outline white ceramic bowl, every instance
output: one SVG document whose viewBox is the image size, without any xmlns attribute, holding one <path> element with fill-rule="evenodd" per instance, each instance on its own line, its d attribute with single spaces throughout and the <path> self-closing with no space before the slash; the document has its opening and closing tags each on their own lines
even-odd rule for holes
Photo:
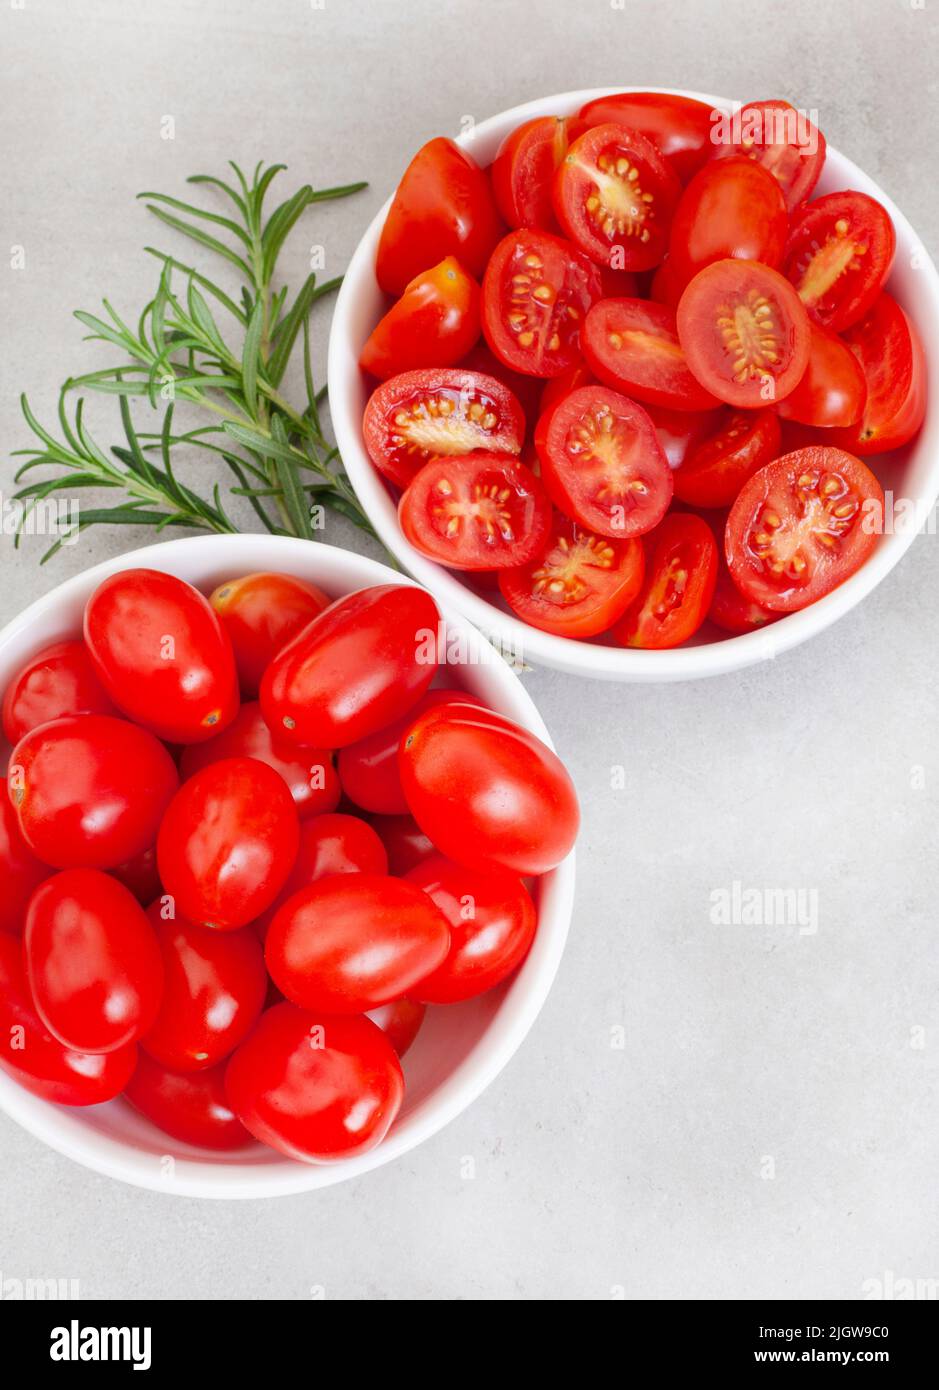
<svg viewBox="0 0 939 1390">
<path fill-rule="evenodd" d="M 870 593 L 901 558 L 914 537 L 911 531 L 883 536 L 868 562 L 839 588 L 805 610 L 786 616 L 764 630 L 729 638 L 706 626 L 690 646 L 660 652 L 621 648 L 554 636 L 530 627 L 466 586 L 457 575 L 419 554 L 402 535 L 392 497 L 368 458 L 362 439 L 361 422 L 369 391 L 357 364 L 361 347 L 386 305 L 373 273 L 379 237 L 389 204 L 385 205 L 369 226 L 350 262 L 337 302 L 331 331 L 328 368 L 331 415 L 344 462 L 362 505 L 388 549 L 410 573 L 449 606 L 470 619 L 505 649 L 523 655 L 527 661 L 576 674 L 623 681 L 666 681 L 725 673 L 779 654 L 821 632 Z M 911 225 L 882 189 L 844 156 L 830 147 L 817 194 L 851 187 L 877 198 L 892 215 L 897 235 L 897 257 L 888 287 L 915 322 L 927 353 L 929 401 L 924 428 L 908 448 L 872 462 L 885 487 L 930 509 L 939 493 L 939 275 Z M 618 87 L 569 92 L 536 100 L 482 122 L 457 140 L 484 166 L 492 160 L 504 136 L 522 122 L 539 116 L 572 114 L 587 101 L 615 91 L 666 89 Z M 740 103 L 696 92 L 679 92 L 730 112 Z M 389 182 L 401 176 L 403 170 L 389 171 Z"/>
<path fill-rule="evenodd" d="M 504 986 L 463 1004 L 429 1009 L 419 1036 L 405 1058 L 406 1095 L 402 1111 L 385 1141 L 366 1155 L 330 1165 L 313 1166 L 291 1161 L 260 1145 L 238 1154 L 220 1156 L 179 1143 L 158 1131 L 121 1100 L 86 1109 L 60 1107 L 33 1096 L 0 1070 L 0 1109 L 56 1150 L 99 1172 L 140 1186 L 186 1196 L 225 1198 L 258 1198 L 324 1187 L 382 1165 L 415 1147 L 464 1110 L 494 1079 L 520 1045 L 543 1004 L 557 970 L 567 934 L 573 902 L 574 855 L 538 882 L 535 892 L 540 920 L 535 942 L 521 970 Z M 38 600 L 0 632 L 0 689 L 37 648 L 80 630 L 84 603 L 103 578 L 138 565 L 171 572 L 207 592 L 226 578 L 268 569 L 300 576 L 318 584 L 334 597 L 374 584 L 403 581 L 401 576 L 373 560 L 319 543 L 261 535 L 233 535 L 181 539 L 138 550 L 92 568 Z M 443 606 L 443 615 L 456 652 L 466 658 L 458 673 L 459 683 L 551 744 L 547 729 L 518 678 L 469 623 Z"/>
</svg>

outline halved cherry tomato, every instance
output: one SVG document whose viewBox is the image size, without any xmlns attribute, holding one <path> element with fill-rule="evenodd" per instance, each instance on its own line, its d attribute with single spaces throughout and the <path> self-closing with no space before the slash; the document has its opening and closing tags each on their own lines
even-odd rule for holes
<svg viewBox="0 0 939 1390">
<path fill-rule="evenodd" d="M 794 285 L 811 318 L 834 332 L 840 332 L 862 319 L 874 303 L 889 274 L 896 250 L 896 236 L 891 217 L 879 202 L 859 191 L 830 193 L 799 209 L 793 219 L 785 256 L 784 272 Z"/>
<path fill-rule="evenodd" d="M 764 466 L 745 485 L 730 512 L 725 535 L 725 553 L 733 579 L 745 596 L 775 612 L 791 612 L 805 607 L 841 584 L 862 565 L 873 549 L 882 525 L 884 498 L 880 483 L 860 460 L 837 448 L 815 447 L 788 454 Z"/>
<path fill-rule="evenodd" d="M 490 170 L 496 201 L 503 218 L 510 228 L 538 228 L 554 232 L 558 230 L 552 203 L 552 190 L 554 175 L 570 144 L 586 128 L 579 119 L 549 116 L 534 119 L 524 123 L 506 137 Z"/>
<path fill-rule="evenodd" d="M 887 293 L 882 293 L 862 320 L 845 332 L 844 340 L 860 362 L 867 386 L 866 402 L 860 420 L 846 429 L 831 432 L 831 444 L 862 456 L 881 453 L 908 443 L 920 429 L 925 415 L 926 401 L 926 368 L 924 352 L 915 327 L 900 306 Z"/>
<path fill-rule="evenodd" d="M 42 861 L 57 868 L 112 868 L 141 853 L 154 844 L 161 819 L 178 786 L 178 774 L 171 756 L 152 734 L 123 719 L 90 714 L 65 717 L 32 730 L 13 749 L 6 788 L 25 841 Z"/>
<path fill-rule="evenodd" d="M 267 979 L 261 946 L 250 928 L 222 933 L 194 925 L 158 899 L 149 907 L 148 914 L 162 959 L 163 995 L 158 1014 L 141 1040 L 141 1048 L 163 1065 L 177 1072 L 189 1072 L 214 1066 L 231 1053 L 253 1027 L 265 1003 Z"/>
<path fill-rule="evenodd" d="M 413 869 L 406 880 L 425 892 L 445 917 L 450 926 L 450 948 L 443 962 L 415 986 L 413 994 L 427 1003 L 447 1004 L 467 999 L 487 991 L 507 978 L 523 961 L 535 936 L 537 917 L 532 898 L 518 876 L 501 869 L 475 870 L 438 855 Z"/>
<path fill-rule="evenodd" d="M 675 647 L 692 636 L 707 617 L 716 581 L 718 562 L 717 545 L 709 525 L 699 517 L 685 513 L 670 513 L 650 538 L 651 552 L 641 593 L 611 634 L 621 645 L 657 650 Z"/>
<path fill-rule="evenodd" d="M 0 932 L 0 1066 L 24 1088 L 45 1100 L 65 1105 L 82 1106 L 97 1104 L 113 1099 L 124 1090 L 136 1064 L 137 1048 L 132 1043 L 109 1053 L 86 1054 L 63 1047 L 46 1029 L 33 1005 L 24 966 L 20 941 L 8 933 Z"/>
<path fill-rule="evenodd" d="M 99 678 L 117 707 L 131 719 L 169 742 L 190 743 L 210 738 L 233 720 L 240 700 L 232 645 L 209 601 L 192 586 L 173 575 L 149 569 L 123 570 L 100 583 L 86 605 L 83 632 Z"/>
<path fill-rule="evenodd" d="M 813 322 L 810 326 L 810 344 L 808 365 L 797 386 L 778 406 L 780 415 L 816 427 L 848 427 L 860 419 L 866 399 L 867 387 L 863 371 L 857 358 L 839 337 Z"/>
<path fill-rule="evenodd" d="M 807 200 L 819 179 L 826 158 L 826 142 L 824 136 L 805 114 L 782 100 L 767 100 L 747 103 L 732 118 L 740 138 L 733 138 L 716 149 L 717 157 L 742 156 L 758 162 L 778 180 L 790 211 Z"/>
<path fill-rule="evenodd" d="M 413 817 L 445 856 L 476 867 L 498 864 L 521 875 L 542 874 L 555 867 L 572 850 L 579 824 L 579 809 L 572 781 L 558 757 L 534 734 L 492 711 L 465 706 L 442 706 L 424 713 L 412 726 L 399 752 L 402 783 Z"/>
<path fill-rule="evenodd" d="M 53 871 L 36 857 L 23 837 L 16 812 L 7 793 L 6 780 L 0 778 L 0 881 L 3 885 L 0 894 L 0 931 L 20 932 L 24 923 L 26 907 L 33 891 Z"/>
<path fill-rule="evenodd" d="M 646 403 L 645 408 L 653 423 L 659 443 L 673 472 L 682 466 L 692 450 L 717 431 L 726 413 L 726 407 L 722 406 L 704 411 L 679 411 Z"/>
<path fill-rule="evenodd" d="M 117 711 L 100 682 L 84 641 L 71 639 L 55 643 L 40 650 L 29 660 L 8 685 L 3 698 L 2 715 L 3 730 L 10 743 L 14 744 L 33 728 L 62 716 L 87 713 L 113 714 Z"/>
<path fill-rule="evenodd" d="M 404 1085 L 400 1063 L 391 1043 L 378 1026 L 366 1017 L 322 1017 L 283 1002 L 267 1010 L 247 1040 L 235 1051 L 225 1073 L 225 1090 L 231 1108 L 254 1137 L 294 1159 L 312 1163 L 326 1163 L 365 1153 L 381 1142 L 392 1125 L 403 1101 Z"/>
<path fill-rule="evenodd" d="M 543 488 L 535 474 L 508 454 L 476 453 L 459 457 L 433 459 L 423 467 L 401 497 L 398 516 L 405 536 L 421 553 L 452 568 L 463 570 L 490 570 L 524 562 L 539 549 L 549 528 L 551 509 Z"/>
<path fill-rule="evenodd" d="M 329 605 L 331 600 L 320 588 L 292 575 L 262 572 L 227 581 L 214 589 L 209 599 L 232 643 L 242 693 L 245 698 L 256 698 L 263 674 L 273 658 L 300 630 Z"/>
<path fill-rule="evenodd" d="M 518 455 L 525 434 L 525 421 L 520 404 L 511 391 L 494 377 L 460 367 L 407 372 L 388 380 L 371 395 L 362 422 L 366 448 L 378 471 L 397 487 L 405 489 L 422 466 L 432 458 L 480 451 Z"/>
<path fill-rule="evenodd" d="M 583 331 L 583 351 L 590 368 L 604 384 L 644 403 L 680 410 L 699 411 L 717 407 L 718 402 L 693 376 L 678 338 L 675 311 L 665 306 L 644 299 L 602 299 L 588 312 Z"/>
<path fill-rule="evenodd" d="M 652 529 L 666 512 L 672 495 L 672 474 L 648 414 L 635 402 L 600 385 L 575 390 L 540 418 L 535 437 L 545 488 L 557 507 L 589 531 L 624 540 Z"/>
<path fill-rule="evenodd" d="M 395 876 L 403 876 L 425 858 L 436 852 L 430 840 L 411 815 L 399 816 L 376 816 L 371 818 L 371 824 L 378 834 L 386 850 L 388 858 L 388 872 Z"/>
<path fill-rule="evenodd" d="M 339 779 L 330 751 L 298 746 L 273 737 L 257 702 L 249 702 L 242 705 L 233 724 L 209 743 L 190 746 L 184 749 L 180 761 L 180 774 L 185 781 L 203 768 L 227 758 L 240 757 L 255 759 L 266 764 L 280 774 L 289 789 L 299 816 L 304 819 L 335 810 L 342 794 Z"/>
<path fill-rule="evenodd" d="M 469 155 L 451 140 L 438 137 L 425 144 L 408 166 L 395 194 L 380 236 L 376 265 L 377 282 L 385 292 L 399 297 L 415 276 L 449 256 L 456 256 L 473 277 L 481 274 L 502 230 L 487 175 Z"/>
<path fill-rule="evenodd" d="M 678 335 L 693 374 L 712 394 L 736 407 L 755 408 L 781 400 L 795 388 L 807 367 L 810 337 L 808 316 L 791 284 L 775 270 L 754 261 L 728 259 L 708 265 L 693 278 L 682 296 L 677 312 Z"/>
<path fill-rule="evenodd" d="M 437 669 L 436 640 L 439 615 L 432 596 L 417 587 L 402 584 L 369 587 L 343 597 L 313 621 L 271 662 L 261 686 L 261 706 L 267 725 L 295 743 L 335 749 L 354 742 L 402 716 L 429 686 Z"/>
<path fill-rule="evenodd" d="M 447 918 L 421 890 L 401 879 L 371 874 L 350 874 L 325 877 L 290 896 L 274 916 L 265 940 L 265 958 L 270 975 L 287 999 L 301 1007 L 333 1014 L 361 1013 L 408 993 L 445 960 L 451 942 Z"/>
<path fill-rule="evenodd" d="M 403 1057 L 415 1040 L 426 1014 L 426 1004 L 405 996 L 368 1012 L 366 1016 L 384 1032 L 399 1058 Z"/>
<path fill-rule="evenodd" d="M 157 939 L 143 910 L 125 886 L 97 869 L 72 869 L 50 877 L 36 890 L 30 901 L 23 938 L 31 996 L 43 1024 L 63 1046 L 79 1052 L 111 1053 L 139 1040 L 157 1017 L 163 990 L 163 971 Z"/>
<path fill-rule="evenodd" d="M 134 1072 L 124 1091 L 124 1098 L 149 1121 L 174 1139 L 197 1147 L 218 1151 L 233 1151 L 253 1145 L 255 1141 L 237 1118 L 229 1104 L 224 1089 L 225 1063 L 197 1073 L 182 1074 L 172 1071 L 141 1052 Z"/>
<path fill-rule="evenodd" d="M 360 353 L 361 368 L 383 381 L 403 371 L 455 365 L 468 353 L 480 335 L 480 287 L 453 256 L 417 275 L 406 287 L 402 295 L 374 328 Z"/>
<path fill-rule="evenodd" d="M 488 264 L 483 281 L 483 332 L 495 356 L 509 368 L 529 375 L 548 378 L 560 375 L 580 359 L 580 333 L 587 310 L 601 295 L 600 271 L 588 258 L 561 239 L 547 233 L 525 229 L 511 233 L 498 244 Z"/>
<path fill-rule="evenodd" d="M 710 157 L 713 152 L 711 137 L 714 119 L 713 108 L 694 99 L 668 93 L 648 92 L 628 92 L 594 99 L 581 108 L 579 115 L 590 126 L 615 122 L 639 132 L 653 142 L 682 182 L 686 182 Z"/>
<path fill-rule="evenodd" d="M 270 767 L 252 758 L 229 758 L 203 768 L 180 788 L 162 819 L 157 845 L 159 872 L 166 891 L 175 901 L 176 911 L 197 925 L 229 931 L 248 923 L 274 901 L 294 863 L 299 843 L 299 823 L 291 795 L 281 776 Z"/>
<path fill-rule="evenodd" d="M 502 570 L 499 577 L 500 591 L 513 612 L 534 627 L 562 636 L 587 638 L 605 631 L 620 617 L 640 589 L 644 567 L 643 545 L 639 539 L 618 540 L 589 533 L 565 516 L 555 513 L 550 535 L 543 551 L 525 567 Z"/>
<path fill-rule="evenodd" d="M 620 270 L 641 271 L 656 267 L 666 253 L 671 219 L 680 194 L 679 179 L 650 140 L 634 129 L 612 123 L 591 127 L 573 143 L 558 168 L 554 188 L 555 213 L 564 232 L 596 263 Z"/>
<path fill-rule="evenodd" d="M 283 887 L 274 901 L 252 924 L 257 935 L 263 940 L 277 911 L 293 894 L 322 878 L 340 874 L 364 873 L 385 876 L 389 871 L 386 850 L 376 830 L 365 821 L 355 816 L 342 813 L 330 814 L 326 813 L 302 824 L 300 831 L 300 846 L 293 866 Z"/>
<path fill-rule="evenodd" d="M 694 274 L 713 262 L 729 258 L 759 261 L 776 268 L 780 265 L 786 245 L 789 222 L 782 190 L 771 174 L 748 158 L 714 160 L 697 173 L 681 196 L 671 226 L 666 284 L 670 295 L 688 283 Z"/>
<path fill-rule="evenodd" d="M 721 556 L 714 593 L 707 618 L 724 631 L 734 635 L 740 635 L 763 627 L 777 620 L 780 615 L 760 606 L 744 596 L 733 581 L 723 556 Z"/>
<path fill-rule="evenodd" d="M 717 431 L 695 448 L 674 475 L 675 495 L 683 502 L 701 508 L 728 507 L 735 499 L 744 483 L 761 467 L 778 454 L 781 430 L 775 411 L 768 409 L 760 411 L 733 411 L 725 417 Z"/>
<path fill-rule="evenodd" d="M 580 361 L 559 376 L 547 381 L 541 392 L 539 416 L 577 389 L 597 384 L 596 379 L 585 361 Z"/>
</svg>

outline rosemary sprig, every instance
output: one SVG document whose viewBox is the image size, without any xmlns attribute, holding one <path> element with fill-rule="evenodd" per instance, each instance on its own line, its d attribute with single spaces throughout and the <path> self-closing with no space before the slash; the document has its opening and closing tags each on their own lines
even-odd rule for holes
<svg viewBox="0 0 939 1390">
<path fill-rule="evenodd" d="M 114 364 L 70 378 L 61 389 L 58 407 L 59 438 L 40 424 L 23 394 L 22 412 L 39 443 L 16 453 L 27 458 L 15 474 L 18 483 L 34 468 L 49 465 L 59 470 L 54 477 L 25 483 L 14 496 L 24 504 L 21 527 L 32 508 L 51 494 L 87 488 L 119 489 L 125 497 L 115 508 L 79 509 L 78 529 L 101 523 L 191 527 L 229 533 L 237 529 L 225 511 L 219 482 L 213 482 L 210 499 L 178 481 L 173 462 L 174 449 L 187 448 L 224 462 L 229 495 L 246 498 L 259 522 L 271 533 L 313 537 L 313 507 L 327 506 L 371 533 L 370 526 L 342 469 L 337 450 L 324 435 L 320 415 L 326 388 L 316 389 L 311 368 L 309 316 L 316 302 L 339 287 L 339 277 L 320 284 L 311 273 L 290 302 L 287 286 L 273 287 L 278 258 L 288 236 L 308 206 L 360 191 L 364 182 L 316 191 L 306 184 L 264 218 L 264 200 L 272 181 L 286 166 L 257 164 L 250 184 L 234 162 L 235 185 L 212 175 L 193 175 L 188 181 L 222 193 L 233 208 L 231 217 L 155 191 L 139 194 L 154 217 L 233 267 L 241 280 L 240 304 L 199 267 L 151 246 L 144 248 L 161 263 L 157 290 L 131 327 L 105 298 L 102 315 L 75 311 L 90 340 L 111 344 L 120 354 Z M 117 395 L 124 440 L 106 452 L 95 442 L 84 423 L 84 391 Z M 305 402 L 299 409 L 283 395 L 282 383 L 298 341 L 302 340 Z M 175 402 L 186 402 L 211 418 L 209 423 L 177 433 L 172 428 Z M 131 417 L 130 398 L 145 398 L 162 417 L 156 430 L 137 430 Z M 223 240 L 203 224 L 220 229 L 230 240 Z M 63 544 L 64 536 L 42 558 L 47 559 Z"/>
</svg>

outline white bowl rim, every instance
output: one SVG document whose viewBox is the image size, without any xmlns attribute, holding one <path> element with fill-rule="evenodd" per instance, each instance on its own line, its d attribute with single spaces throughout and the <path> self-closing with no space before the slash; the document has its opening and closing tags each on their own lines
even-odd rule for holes
<svg viewBox="0 0 939 1390">
<path fill-rule="evenodd" d="M 369 518 L 387 548 L 411 575 L 448 605 L 467 616 L 505 650 L 524 654 L 525 660 L 573 674 L 631 682 L 683 680 L 727 673 L 776 657 L 823 631 L 865 598 L 902 558 L 917 532 L 912 528 L 883 537 L 865 564 L 841 586 L 811 606 L 785 616 L 767 628 L 701 645 L 654 652 L 608 646 L 560 637 L 529 626 L 465 586 L 455 574 L 418 553 L 404 537 L 398 525 L 395 506 L 368 456 L 361 437 L 361 420 L 350 404 L 356 393 L 343 388 L 357 375 L 358 345 L 351 340 L 349 322 L 360 282 L 372 272 L 380 232 L 392 200 L 390 196 L 366 229 L 350 261 L 337 300 L 330 335 L 328 362 L 331 419 L 346 470 Z M 508 133 L 514 126 L 539 115 L 571 112 L 595 98 L 638 90 L 689 97 L 730 113 L 744 103 L 683 88 L 625 85 L 569 91 L 539 98 L 496 114 L 454 138 L 470 151 L 478 138 Z M 851 160 L 829 145 L 826 157 L 844 166 L 846 180 L 877 198 L 892 215 L 897 234 L 898 259 L 903 249 L 916 252 L 922 277 L 924 309 L 909 310 L 917 323 L 927 315 L 939 325 L 939 274 L 921 239 L 889 196 Z M 926 420 L 914 446 L 932 452 L 932 462 L 919 501 L 930 512 L 939 496 L 939 410 L 928 407 Z M 939 353 L 927 354 L 929 400 L 939 398 Z"/>
<path fill-rule="evenodd" d="M 188 1147 L 166 1137 L 174 1152 L 173 1180 L 167 1181 L 152 1156 L 81 1124 L 82 1109 L 57 1106 L 30 1093 L 0 1070 L 0 1110 L 52 1148 L 97 1172 L 137 1186 L 176 1196 L 228 1199 L 287 1195 L 329 1186 L 386 1164 L 431 1137 L 468 1107 L 490 1085 L 521 1044 L 545 1002 L 560 963 L 569 928 L 574 898 L 575 861 L 574 852 L 544 879 L 536 946 L 514 981 L 526 980 L 525 991 L 513 990 L 490 1021 L 483 1037 L 419 1110 L 369 1153 L 330 1165 L 307 1165 L 284 1158 L 251 1168 L 232 1162 L 194 1161 L 184 1156 Z M 344 593 L 373 584 L 415 582 L 371 558 L 315 541 L 250 533 L 180 538 L 133 550 L 88 568 L 39 598 L 0 631 L 0 657 L 11 642 L 29 634 L 36 622 L 53 614 L 66 600 L 80 600 L 109 575 L 128 568 L 172 568 L 175 558 L 229 566 L 228 550 L 235 556 L 231 565 L 245 571 L 274 568 L 271 551 L 297 557 L 311 581 Z M 530 695 L 510 667 L 498 658 L 492 663 L 504 695 L 503 709 L 553 748 L 551 737 Z M 485 640 L 466 619 L 437 601 L 445 622 L 466 641 L 470 659 L 484 657 Z M 332 579 L 317 575 L 317 567 L 327 550 Z"/>
</svg>

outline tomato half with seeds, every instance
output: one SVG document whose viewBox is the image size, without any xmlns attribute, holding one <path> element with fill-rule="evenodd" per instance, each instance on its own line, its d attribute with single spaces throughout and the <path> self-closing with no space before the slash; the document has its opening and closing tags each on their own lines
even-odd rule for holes
<svg viewBox="0 0 939 1390">
<path fill-rule="evenodd" d="M 707 618 L 723 631 L 733 635 L 740 635 L 762 628 L 778 619 L 780 615 L 765 608 L 749 599 L 738 589 L 731 576 L 723 556 L 721 556 L 714 593 Z"/>
<path fill-rule="evenodd" d="M 318 587 L 293 575 L 260 572 L 227 581 L 215 588 L 209 597 L 209 602 L 219 617 L 232 643 L 242 694 L 248 699 L 256 697 L 264 671 L 274 657 L 296 634 L 329 605 L 331 599 Z"/>
<path fill-rule="evenodd" d="M 35 654 L 21 669 L 7 687 L 3 697 L 2 716 L 3 730 L 11 745 L 39 725 L 64 716 L 84 713 L 116 714 L 114 705 L 102 686 L 84 642 L 73 639 L 51 644 Z"/>
<path fill-rule="evenodd" d="M 423 368 L 450 366 L 460 361 L 480 336 L 480 287 L 454 257 L 448 257 L 435 266 L 422 272 L 409 283 L 402 295 L 375 327 L 363 347 L 360 357 L 360 367 L 382 381 L 400 372 Z"/>
<path fill-rule="evenodd" d="M 866 401 L 859 421 L 847 429 L 832 431 L 831 442 L 841 448 L 865 456 L 901 447 L 917 435 L 925 416 L 927 387 L 925 355 L 915 327 L 900 306 L 887 293 L 882 293 L 862 320 L 844 333 L 844 340 L 859 362 L 866 381 Z"/>
<path fill-rule="evenodd" d="M 889 274 L 895 257 L 896 237 L 891 217 L 879 202 L 858 190 L 827 194 L 801 208 L 794 216 L 785 255 L 784 272 L 794 285 L 811 318 L 834 332 L 841 332 L 863 318 L 873 304 Z"/>
<path fill-rule="evenodd" d="M 648 270 L 659 264 L 667 251 L 670 222 L 681 191 L 677 175 L 665 162 L 653 143 L 637 131 L 614 123 L 589 128 L 571 146 L 557 170 L 554 187 L 554 209 L 562 230 L 597 264 L 631 272 Z"/>
<path fill-rule="evenodd" d="M 775 270 L 754 261 L 727 259 L 704 268 L 692 279 L 682 296 L 677 312 L 678 335 L 692 373 L 713 395 L 733 406 L 752 409 L 772 404 L 788 395 L 800 381 L 808 362 L 810 336 L 808 315 L 791 284 Z"/>
<path fill-rule="evenodd" d="M 3 886 L 0 896 L 0 931 L 19 933 L 24 923 L 26 907 L 34 890 L 53 871 L 35 856 L 23 836 L 16 813 L 7 792 L 6 779 L 0 779 L 0 880 Z"/>
<path fill-rule="evenodd" d="M 613 638 L 623 646 L 658 650 L 676 647 L 695 634 L 707 616 L 716 583 L 718 560 L 717 544 L 708 523 L 695 515 L 677 512 L 669 514 L 649 539 L 650 551 L 643 586 L 635 601 L 612 631 Z"/>
<path fill-rule="evenodd" d="M 512 392 L 493 376 L 459 367 L 455 368 L 405 372 L 384 383 L 370 396 L 363 422 L 364 439 L 370 457 L 381 475 L 401 489 L 406 488 L 423 465 L 433 458 L 479 452 L 519 454 L 525 433 L 525 421 L 521 406 Z"/>
<path fill-rule="evenodd" d="M 590 126 L 615 122 L 639 132 L 652 141 L 682 182 L 686 182 L 713 154 L 711 135 L 714 122 L 713 107 L 694 99 L 668 93 L 646 92 L 627 92 L 594 99 L 581 108 L 579 115 Z"/>
<path fill-rule="evenodd" d="M 733 158 L 712 161 L 697 173 L 681 196 L 671 225 L 668 260 L 670 283 L 676 287 L 687 283 L 697 271 L 716 261 L 729 258 L 753 260 L 775 267 L 780 265 L 786 245 L 789 222 L 784 198 L 778 182 L 763 168 L 749 159 Z"/>
<path fill-rule="evenodd" d="M 725 537 L 725 554 L 734 581 L 745 596 L 773 612 L 791 612 L 803 608 L 830 592 L 860 568 L 875 546 L 882 527 L 884 496 L 879 482 L 862 461 L 835 447 L 806 448 L 775 460 L 757 472 L 744 487 L 729 513 Z"/>
<path fill-rule="evenodd" d="M 640 589 L 644 568 L 643 546 L 639 539 L 617 540 L 585 531 L 566 516 L 555 514 L 549 539 L 543 551 L 526 566 L 503 570 L 498 578 L 501 592 L 512 611 L 532 626 L 560 636 L 584 638 L 606 631 L 623 613 Z"/>
<path fill-rule="evenodd" d="M 758 163 L 777 179 L 790 211 L 807 200 L 818 181 L 826 159 L 826 143 L 824 135 L 805 114 L 784 100 L 767 100 L 747 103 L 734 114 L 731 139 L 717 149 L 717 158 L 742 156 Z"/>
<path fill-rule="evenodd" d="M 224 1090 L 225 1062 L 197 1073 L 180 1073 L 172 1071 L 141 1051 L 134 1072 L 124 1091 L 124 1099 L 151 1123 L 174 1139 L 197 1147 L 223 1152 L 233 1151 L 252 1146 L 255 1142 L 231 1109 Z"/>
<path fill-rule="evenodd" d="M 488 177 L 473 158 L 451 140 L 438 136 L 423 146 L 413 158 L 396 191 L 381 233 L 376 262 L 376 274 L 380 287 L 388 294 L 400 296 L 417 274 L 436 265 L 449 256 L 455 256 L 472 276 L 480 276 L 502 230 Z"/>
<path fill-rule="evenodd" d="M 810 345 L 808 365 L 797 386 L 778 406 L 781 417 L 820 428 L 847 427 L 860 420 L 866 399 L 867 387 L 863 371 L 856 357 L 839 336 L 813 322 L 810 326 Z"/>
<path fill-rule="evenodd" d="M 523 229 L 512 233 L 500 242 L 491 256 L 483 282 L 483 332 L 494 355 L 509 368 L 528 375 L 549 378 L 560 375 L 580 359 L 580 334 L 588 308 L 602 295 L 599 269 L 585 256 L 560 238 L 544 232 Z"/>
<path fill-rule="evenodd" d="M 541 547 L 550 523 L 551 507 L 540 482 L 532 471 L 506 454 L 478 453 L 460 457 L 433 459 L 421 469 L 399 501 L 399 519 L 405 536 L 421 553 L 449 567 L 462 570 L 491 570 L 525 562 Z"/>
<path fill-rule="evenodd" d="M 535 228 L 556 232 L 557 227 L 552 200 L 552 189 L 555 172 L 565 155 L 570 144 L 586 127 L 576 118 L 548 116 L 526 121 L 505 138 L 491 168 L 491 174 L 495 198 L 503 219 L 511 228 Z"/>
<path fill-rule="evenodd" d="M 703 508 L 728 507 L 735 499 L 744 483 L 761 467 L 778 454 L 781 434 L 780 425 L 774 410 L 733 411 L 725 418 L 716 432 L 697 446 L 674 475 L 675 496 L 687 504 Z"/>
<path fill-rule="evenodd" d="M 600 385 L 574 391 L 541 417 L 534 437 L 548 494 L 559 509 L 590 532 L 624 540 L 652 529 L 665 514 L 673 493 L 672 472 L 660 446 L 651 418 L 637 403 Z"/>
<path fill-rule="evenodd" d="M 680 410 L 701 411 L 718 406 L 718 402 L 697 380 L 691 371 L 678 338 L 675 312 L 666 306 L 636 298 L 602 299 L 590 309 L 585 322 L 583 338 L 584 355 L 594 374 L 606 385 L 644 403 Z"/>
</svg>

